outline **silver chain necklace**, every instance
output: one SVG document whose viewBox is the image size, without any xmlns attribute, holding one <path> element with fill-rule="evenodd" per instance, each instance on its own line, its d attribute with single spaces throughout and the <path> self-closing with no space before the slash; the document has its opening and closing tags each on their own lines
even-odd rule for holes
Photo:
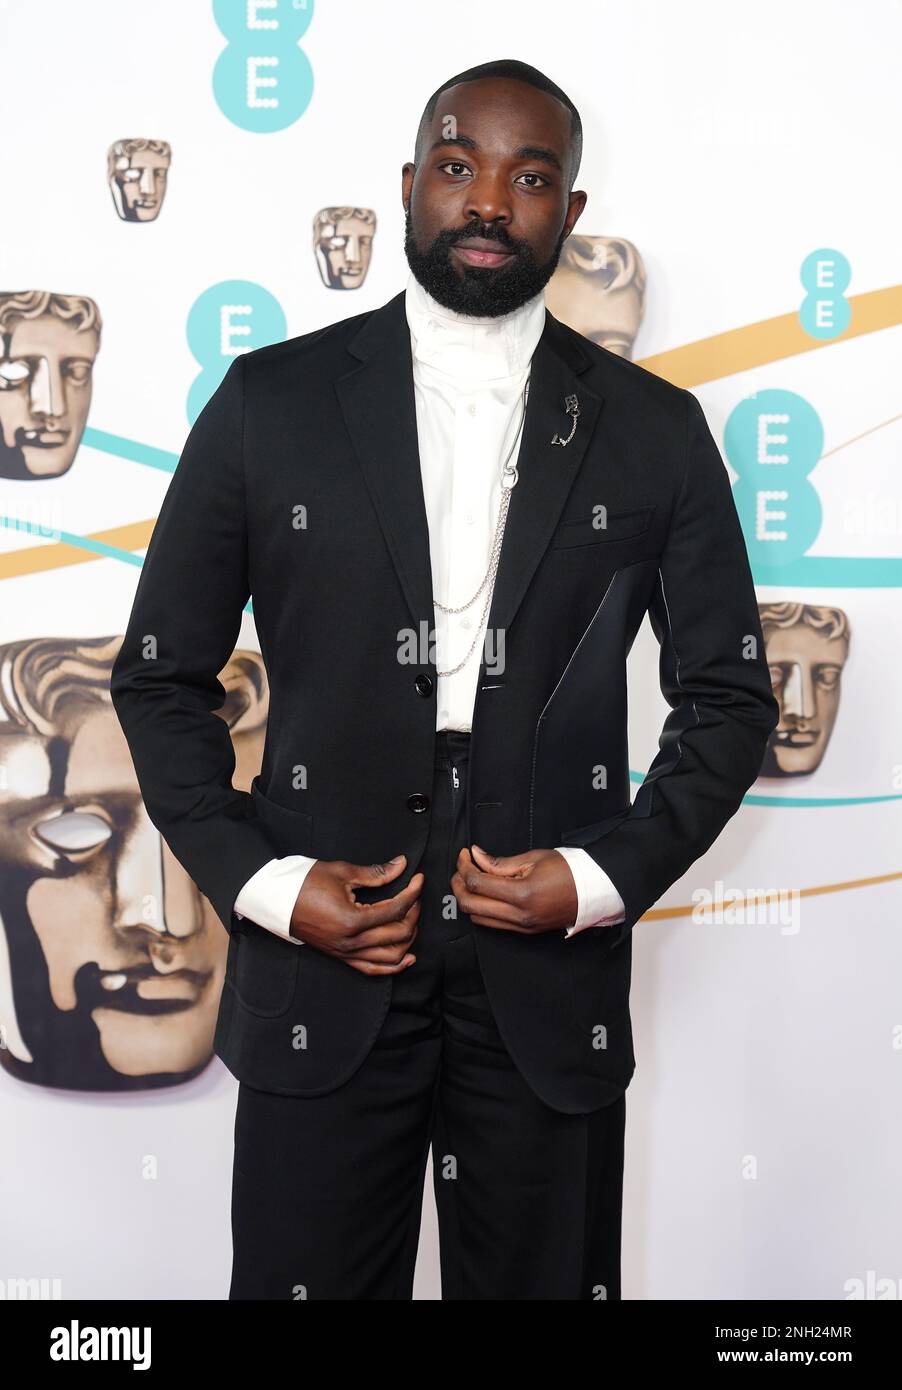
<svg viewBox="0 0 902 1390">
<path fill-rule="evenodd" d="M 465 657 L 456 666 L 445 671 L 437 671 L 438 676 L 449 676 L 461 670 L 473 654 L 487 618 L 491 602 L 512 490 L 518 480 L 518 468 L 511 461 L 523 429 L 529 390 L 529 376 L 527 376 L 522 395 L 522 407 L 519 424 L 512 443 L 502 466 L 501 477 L 501 500 L 487 570 L 477 590 L 468 602 L 458 607 L 449 607 L 434 599 L 435 607 L 448 614 L 462 613 L 474 604 L 488 584 L 488 589 L 476 635 Z"/>
</svg>

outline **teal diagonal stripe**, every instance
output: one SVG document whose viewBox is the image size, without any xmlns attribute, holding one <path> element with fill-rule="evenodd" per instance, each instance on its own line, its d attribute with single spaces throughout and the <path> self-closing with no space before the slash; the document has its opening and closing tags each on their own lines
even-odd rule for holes
<svg viewBox="0 0 902 1390">
<path fill-rule="evenodd" d="M 168 473 L 173 473 L 180 455 L 92 427 L 87 425 L 83 434 L 83 443 L 100 451 Z"/>
</svg>

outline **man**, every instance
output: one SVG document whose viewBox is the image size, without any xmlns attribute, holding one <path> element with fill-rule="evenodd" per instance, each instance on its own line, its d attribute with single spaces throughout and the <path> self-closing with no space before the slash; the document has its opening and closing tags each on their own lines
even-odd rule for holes
<svg viewBox="0 0 902 1390">
<path fill-rule="evenodd" d="M 444 1299 L 619 1299 L 624 1094 L 635 1067 L 628 1006 L 632 926 L 714 840 L 756 777 L 776 716 L 747 558 L 724 466 L 695 398 L 582 338 L 545 312 L 542 291 L 587 198 L 572 188 L 582 151 L 579 115 L 564 93 L 534 68 L 507 60 L 458 73 L 427 102 L 402 183 L 411 281 L 382 308 L 236 359 L 191 432 L 152 536 L 111 687 L 150 816 L 231 934 L 215 1050 L 240 1081 L 235 1130 L 232 1298 L 410 1299 L 425 1161 L 432 1142 Z M 250 593 L 272 700 L 262 770 L 247 794 L 232 788 L 233 757 L 216 674 L 230 655 Z M 661 686 L 671 706 L 652 767 L 630 806 L 626 732 L 625 659 L 646 610 L 661 646 Z"/>
</svg>

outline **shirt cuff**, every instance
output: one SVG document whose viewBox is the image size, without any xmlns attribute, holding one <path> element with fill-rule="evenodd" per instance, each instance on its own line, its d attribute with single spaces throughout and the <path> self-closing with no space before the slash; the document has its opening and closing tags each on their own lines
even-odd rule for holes
<svg viewBox="0 0 902 1390">
<path fill-rule="evenodd" d="M 568 861 L 577 889 L 578 909 L 576 920 L 565 932 L 565 936 L 570 937 L 590 926 L 612 926 L 625 920 L 625 905 L 608 875 L 583 848 L 572 846 L 557 846 L 557 851 Z"/>
<path fill-rule="evenodd" d="M 297 898 L 308 872 L 317 861 L 315 857 L 297 854 L 271 859 L 255 872 L 239 891 L 234 904 L 235 915 L 241 918 L 248 917 L 257 924 L 298 945 L 306 944 L 290 934 L 291 917 Z"/>
</svg>

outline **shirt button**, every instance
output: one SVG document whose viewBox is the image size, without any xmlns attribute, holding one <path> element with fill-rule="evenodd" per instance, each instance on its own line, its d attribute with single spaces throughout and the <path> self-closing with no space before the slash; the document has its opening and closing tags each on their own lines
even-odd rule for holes
<svg viewBox="0 0 902 1390">
<path fill-rule="evenodd" d="M 468 412 L 471 416 L 475 416 L 477 412 L 477 408 L 475 404 L 471 403 L 468 407 Z"/>
<path fill-rule="evenodd" d="M 468 616 L 461 619 L 461 624 L 464 628 L 469 629 L 472 625 L 471 620 Z"/>
</svg>

